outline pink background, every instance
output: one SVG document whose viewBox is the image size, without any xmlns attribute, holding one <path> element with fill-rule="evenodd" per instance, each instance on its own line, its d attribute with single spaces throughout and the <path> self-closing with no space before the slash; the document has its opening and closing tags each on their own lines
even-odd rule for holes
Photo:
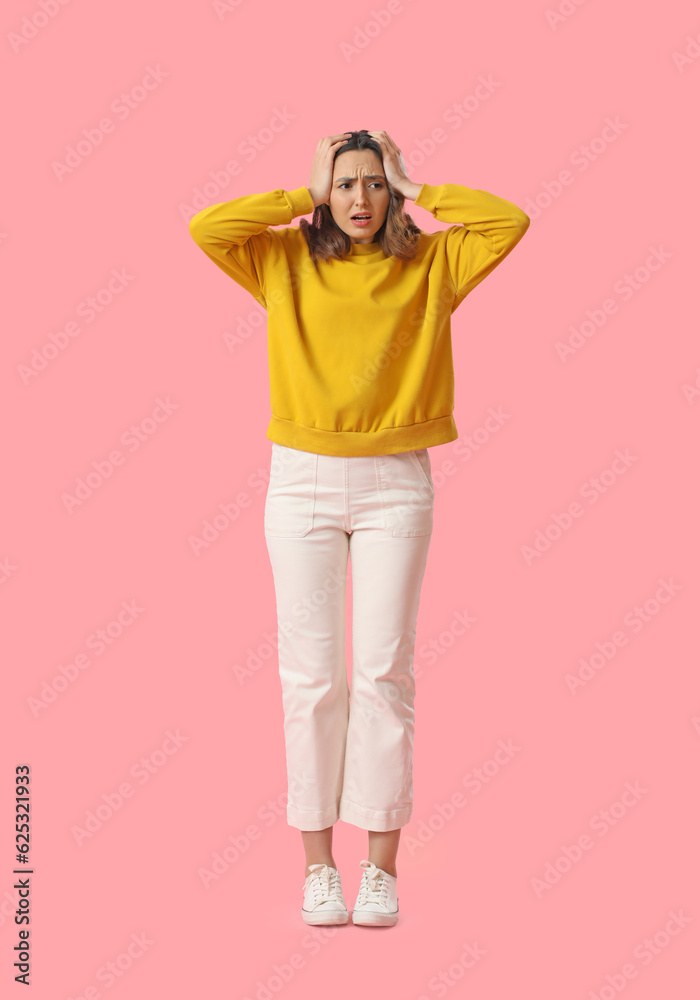
<svg viewBox="0 0 700 1000">
<path fill-rule="evenodd" d="M 116 5 L 13 1 L 3 6 L 5 123 L 0 251 L 7 306 L 0 391 L 3 402 L 2 618 L 4 651 L 0 927 L 2 988 L 14 986 L 14 767 L 31 765 L 32 811 L 31 979 L 35 998 L 333 996 L 607 998 L 697 998 L 700 702 L 697 679 L 698 535 L 697 142 L 700 18 L 691 0 L 671 0 L 648 17 L 638 3 L 564 2 L 558 22 L 544 3 L 281 4 L 128 2 Z M 300 919 L 304 861 L 300 834 L 286 824 L 286 783 L 273 582 L 262 528 L 270 450 L 265 313 L 196 248 L 186 226 L 199 188 L 202 206 L 249 193 L 306 185 L 319 137 L 361 127 L 386 130 L 401 148 L 411 181 L 479 187 L 513 201 L 531 215 L 531 228 L 510 258 L 471 294 L 452 319 L 459 440 L 430 450 L 436 490 L 435 526 L 418 623 L 414 812 L 398 854 L 400 921 L 391 932 L 349 926 L 312 933 Z M 339 822 L 333 846 L 349 904 L 356 896 L 367 833 Z M 63 500 L 91 470 L 112 471 L 72 513 Z M 102 140 L 69 172 L 56 171 L 85 130 Z M 223 506 L 233 512 L 199 555 L 191 544 Z M 428 232 L 444 226 L 409 201 L 408 212 Z M 90 315 L 87 301 L 107 287 L 114 270 L 125 274 Z M 228 847 L 230 859 L 207 886 L 201 876 Z M 483 431 L 491 407 L 509 415 L 498 431 Z M 579 330 L 580 346 L 563 361 L 556 350 Z M 491 96 L 474 99 L 481 78 L 492 80 Z M 581 516 L 559 524 L 574 501 Z M 91 834 L 75 834 L 97 812 Z M 476 620 L 460 631 L 458 613 Z M 94 637 L 109 625 L 108 646 Z"/>
</svg>

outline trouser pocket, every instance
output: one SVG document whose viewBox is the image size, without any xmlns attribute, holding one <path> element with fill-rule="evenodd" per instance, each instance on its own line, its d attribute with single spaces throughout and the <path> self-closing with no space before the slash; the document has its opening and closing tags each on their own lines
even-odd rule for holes
<svg viewBox="0 0 700 1000">
<path fill-rule="evenodd" d="M 425 483 L 431 494 L 434 498 L 434 486 L 431 473 L 431 464 L 427 448 L 424 448 L 408 452 L 424 479 Z"/>
<path fill-rule="evenodd" d="M 426 449 L 408 451 L 378 456 L 379 466 L 380 490 L 386 527 L 394 537 L 407 537 L 430 534 L 433 529 L 434 488 L 430 471 L 430 460 Z"/>
<path fill-rule="evenodd" d="M 276 537 L 303 537 L 312 529 L 313 523 L 316 489 L 318 454 L 290 448 L 273 442 L 269 482 L 264 510 L 264 533 Z"/>
</svg>

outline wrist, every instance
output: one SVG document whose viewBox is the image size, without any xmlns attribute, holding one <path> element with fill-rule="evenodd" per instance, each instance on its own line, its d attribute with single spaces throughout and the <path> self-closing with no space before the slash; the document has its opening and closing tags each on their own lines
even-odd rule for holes
<svg viewBox="0 0 700 1000">
<path fill-rule="evenodd" d="M 397 189 L 401 195 L 410 200 L 415 201 L 421 189 L 422 185 L 414 182 L 408 181 L 403 184 L 400 189 Z"/>
<path fill-rule="evenodd" d="M 323 203 L 323 202 L 319 197 L 312 188 L 308 188 L 310 194 L 315 208 L 319 205 Z"/>
</svg>

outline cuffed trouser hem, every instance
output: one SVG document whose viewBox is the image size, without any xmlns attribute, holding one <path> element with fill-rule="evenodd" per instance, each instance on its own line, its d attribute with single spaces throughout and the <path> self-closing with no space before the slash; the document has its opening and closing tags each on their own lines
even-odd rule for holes
<svg viewBox="0 0 700 1000">
<path fill-rule="evenodd" d="M 407 825 L 412 815 L 412 805 L 404 808 L 391 811 L 371 810 L 341 799 L 340 808 L 330 807 L 322 811 L 317 810 L 309 811 L 301 810 L 288 804 L 287 811 L 288 825 L 306 832 L 320 831 L 334 825 L 339 819 L 368 831 L 387 832 Z"/>
<path fill-rule="evenodd" d="M 287 824 L 303 831 L 318 831 L 323 830 L 335 824 L 339 817 L 337 806 L 331 806 L 323 810 L 302 810 L 288 803 L 287 810 Z"/>
<path fill-rule="evenodd" d="M 345 798 L 341 798 L 339 816 L 341 820 L 369 831 L 386 832 L 402 827 L 409 822 L 412 812 L 412 805 L 391 811 L 379 810 L 374 810 L 356 805 Z"/>
</svg>

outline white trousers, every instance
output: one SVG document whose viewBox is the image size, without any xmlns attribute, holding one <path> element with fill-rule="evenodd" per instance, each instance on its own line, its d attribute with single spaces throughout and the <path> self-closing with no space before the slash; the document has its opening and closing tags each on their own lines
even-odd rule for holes
<svg viewBox="0 0 700 1000">
<path fill-rule="evenodd" d="M 323 830 L 341 819 L 366 830 L 389 831 L 409 823 L 413 805 L 414 678 L 413 663 L 419 601 L 433 525 L 434 488 L 427 449 L 374 456 L 338 457 L 297 450 L 273 442 L 269 485 L 265 502 L 264 527 L 275 587 L 288 787 L 287 824 L 305 831 Z M 348 557 L 352 583 L 352 679 L 349 687 L 345 655 L 345 610 Z"/>
</svg>

